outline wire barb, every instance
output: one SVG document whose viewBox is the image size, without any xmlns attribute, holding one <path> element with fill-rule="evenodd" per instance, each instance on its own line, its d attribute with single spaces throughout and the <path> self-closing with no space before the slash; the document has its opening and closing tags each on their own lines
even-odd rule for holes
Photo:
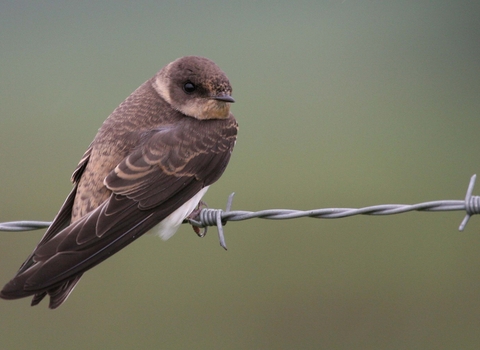
<svg viewBox="0 0 480 350">
<path fill-rule="evenodd" d="M 303 217 L 320 218 L 327 219 L 340 218 L 357 215 L 389 215 L 398 214 L 411 211 L 465 211 L 466 215 L 459 226 L 459 231 L 463 231 L 471 216 L 476 214 L 480 214 L 480 197 L 472 195 L 476 179 L 476 175 L 472 175 L 464 200 L 446 200 L 432 201 L 410 205 L 400 204 L 390 204 L 378 205 L 361 208 L 331 208 L 317 209 L 305 211 L 282 209 L 271 209 L 254 212 L 246 211 L 231 211 L 233 201 L 234 193 L 229 196 L 225 210 L 203 208 L 194 218 L 188 218 L 185 222 L 200 228 L 206 228 L 210 226 L 217 226 L 219 241 L 222 247 L 227 250 L 224 234 L 224 227 L 228 221 L 240 221 L 255 218 L 278 220 L 293 219 Z M 10 222 L 0 223 L 0 231 L 28 231 L 47 227 L 52 223 L 40 221 L 18 221 Z"/>
<path fill-rule="evenodd" d="M 190 220 L 190 224 L 201 227 L 205 226 L 217 226 L 219 241 L 221 246 L 226 250 L 227 250 L 224 234 L 223 226 L 226 225 L 226 221 L 223 218 L 224 214 L 230 212 L 232 206 L 233 200 L 235 194 L 233 191 L 228 198 L 226 207 L 225 211 L 218 209 L 208 209 L 206 208 L 201 211 L 199 215 L 198 220 Z"/>
<path fill-rule="evenodd" d="M 463 231 L 471 216 L 475 214 L 480 214 L 480 196 L 472 196 L 473 191 L 476 179 L 476 173 L 471 178 L 467 191 L 465 199 L 465 209 L 467 213 L 461 223 L 459 227 L 459 231 Z"/>
</svg>

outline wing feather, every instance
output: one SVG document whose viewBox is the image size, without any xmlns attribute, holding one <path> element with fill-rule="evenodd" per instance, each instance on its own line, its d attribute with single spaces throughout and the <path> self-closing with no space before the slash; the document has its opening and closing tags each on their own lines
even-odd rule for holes
<svg viewBox="0 0 480 350">
<path fill-rule="evenodd" d="M 50 307 L 56 307 L 64 301 L 84 272 L 111 256 L 152 228 L 200 191 L 204 187 L 216 181 L 222 174 L 228 162 L 236 139 L 237 125 L 234 118 L 231 116 L 224 120 L 208 120 L 200 121 L 190 118 L 184 118 L 176 124 L 152 131 L 143 139 L 143 143 L 122 160 L 108 175 L 104 181 L 105 186 L 112 192 L 109 198 L 99 206 L 72 224 L 68 225 L 67 215 L 71 215 L 71 209 L 75 196 L 76 186 L 57 216 L 53 225 L 13 279 L 5 286 L 0 295 L 5 298 L 13 299 L 35 294 L 32 304 L 40 302 L 47 293 L 51 296 Z M 92 145 L 79 164 L 72 178 L 77 184 L 86 167 L 92 150 Z"/>
</svg>

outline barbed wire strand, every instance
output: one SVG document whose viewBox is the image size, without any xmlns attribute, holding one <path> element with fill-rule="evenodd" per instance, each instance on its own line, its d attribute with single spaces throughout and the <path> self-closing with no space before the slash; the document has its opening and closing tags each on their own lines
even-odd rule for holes
<svg viewBox="0 0 480 350">
<path fill-rule="evenodd" d="M 305 211 L 285 209 L 270 209 L 253 212 L 249 211 L 231 211 L 234 193 L 229 196 L 225 210 L 204 208 L 194 218 L 190 218 L 185 221 L 193 226 L 205 229 L 201 237 L 206 233 L 206 230 L 209 226 L 217 226 L 220 245 L 227 250 L 224 234 L 223 226 L 229 221 L 241 221 L 256 218 L 275 220 L 279 220 L 294 219 L 304 217 L 328 219 L 342 218 L 357 215 L 391 215 L 403 213 L 411 211 L 465 211 L 466 215 L 459 226 L 459 232 L 464 230 L 471 216 L 480 213 L 480 196 L 474 196 L 472 195 L 476 179 L 476 175 L 472 175 L 464 200 L 444 200 L 432 201 L 409 205 L 403 204 L 387 204 L 364 207 L 365 208 L 328 208 L 309 210 Z M 48 227 L 52 222 L 38 221 L 14 221 L 8 222 L 0 223 L 0 231 L 29 231 Z"/>
</svg>

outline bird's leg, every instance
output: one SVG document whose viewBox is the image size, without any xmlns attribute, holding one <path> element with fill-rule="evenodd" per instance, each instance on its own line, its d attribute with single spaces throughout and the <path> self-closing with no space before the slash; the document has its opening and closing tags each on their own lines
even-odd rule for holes
<svg viewBox="0 0 480 350">
<path fill-rule="evenodd" d="M 185 218 L 184 222 L 187 223 L 191 220 L 198 221 L 200 213 L 204 208 L 208 208 L 208 205 L 202 200 L 200 200 L 198 204 L 194 210 Z M 192 227 L 194 231 L 199 237 L 203 237 L 206 235 L 207 231 L 207 227 L 199 227 L 192 224 Z"/>
</svg>

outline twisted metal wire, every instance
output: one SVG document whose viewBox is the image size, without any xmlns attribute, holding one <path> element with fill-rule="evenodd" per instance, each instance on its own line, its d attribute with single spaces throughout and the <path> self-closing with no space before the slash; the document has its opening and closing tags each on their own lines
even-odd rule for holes
<svg viewBox="0 0 480 350">
<path fill-rule="evenodd" d="M 229 221 L 240 221 L 255 218 L 278 220 L 293 219 L 303 217 L 330 219 L 347 217 L 357 215 L 390 215 L 403 213 L 411 211 L 465 211 L 466 215 L 459 226 L 459 230 L 463 231 L 471 216 L 476 214 L 480 214 L 480 196 L 472 196 L 473 191 L 476 179 L 476 175 L 472 175 L 464 200 L 444 200 L 432 201 L 410 205 L 402 204 L 388 204 L 378 205 L 361 208 L 329 208 L 309 210 L 305 211 L 282 209 L 271 209 L 254 212 L 248 211 L 231 211 L 234 193 L 229 196 L 225 210 L 204 208 L 199 213 L 196 217 L 188 218 L 185 222 L 197 227 L 206 229 L 202 236 L 206 233 L 207 226 L 217 226 L 220 245 L 225 249 L 227 249 L 224 236 L 223 226 Z M 25 231 L 38 229 L 47 227 L 52 223 L 40 221 L 17 221 L 11 222 L 0 223 L 0 231 Z"/>
</svg>

